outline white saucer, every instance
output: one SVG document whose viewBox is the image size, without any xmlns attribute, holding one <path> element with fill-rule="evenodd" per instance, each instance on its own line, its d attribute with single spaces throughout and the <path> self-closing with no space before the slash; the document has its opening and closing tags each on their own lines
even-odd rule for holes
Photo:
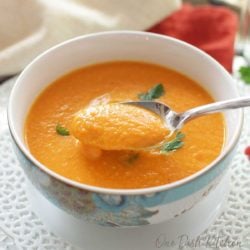
<svg viewBox="0 0 250 250">
<path fill-rule="evenodd" d="M 179 217 L 160 224 L 127 229 L 108 228 L 87 223 L 83 221 L 79 221 L 56 207 L 47 200 L 36 190 L 31 185 L 27 180 L 28 187 L 27 190 L 34 211 L 51 231 L 60 236 L 65 240 L 79 247 L 84 250 L 143 250 L 166 249 L 178 249 L 180 243 L 181 237 L 191 239 L 196 237 L 212 224 L 218 215 L 222 212 L 227 196 L 229 188 L 228 175 L 226 175 L 217 187 L 212 191 L 208 195 L 204 200 L 200 202 L 193 208 Z M 168 246 L 172 244 L 176 246 Z"/>
</svg>

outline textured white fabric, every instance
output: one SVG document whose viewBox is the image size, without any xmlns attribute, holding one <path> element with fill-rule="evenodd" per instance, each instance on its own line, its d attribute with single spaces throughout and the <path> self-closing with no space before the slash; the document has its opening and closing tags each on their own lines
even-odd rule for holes
<svg viewBox="0 0 250 250">
<path fill-rule="evenodd" d="M 182 0 L 87 0 L 0 0 L 0 76 L 7 75 L 19 72 L 35 57 L 40 53 L 53 45 L 73 37 L 85 34 L 102 31 L 113 30 L 145 30 L 158 22 L 178 8 Z"/>
<path fill-rule="evenodd" d="M 11 146 L 10 137 L 7 126 L 6 109 L 7 100 L 15 79 L 13 79 L 3 85 L 0 85 L 0 250 L 30 249 L 73 250 L 75 248 L 56 236 L 49 232 L 37 216 L 33 215 L 24 187 L 24 175 L 17 162 Z M 214 224 L 209 227 L 203 235 L 204 237 L 208 234 L 212 236 L 225 235 L 236 241 L 242 242 L 242 248 L 220 248 L 220 250 L 250 250 L 250 162 L 243 153 L 246 146 L 250 144 L 250 109 L 245 109 L 245 118 L 244 127 L 237 153 L 233 160 L 231 168 L 231 184 L 229 198 L 223 213 Z M 250 86 L 238 81 L 238 87 L 241 95 L 250 95 Z M 204 250 L 214 250 L 217 248 L 204 248 Z M 193 250 L 202 250 L 200 247 Z M 162 248 L 166 250 L 172 248 Z"/>
</svg>

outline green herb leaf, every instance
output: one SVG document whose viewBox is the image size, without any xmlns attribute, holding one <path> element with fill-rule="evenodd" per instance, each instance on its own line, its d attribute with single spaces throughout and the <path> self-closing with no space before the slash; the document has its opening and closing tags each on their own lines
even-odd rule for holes
<svg viewBox="0 0 250 250">
<path fill-rule="evenodd" d="M 124 164 L 126 166 L 132 165 L 137 159 L 138 161 L 139 156 L 140 156 L 138 152 L 134 151 L 129 151 L 122 155 L 120 159 L 122 164 Z"/>
<path fill-rule="evenodd" d="M 70 134 L 69 130 L 68 129 L 64 127 L 59 124 L 57 124 L 56 127 L 56 131 L 59 135 L 64 136 L 69 136 Z"/>
<path fill-rule="evenodd" d="M 186 136 L 183 133 L 179 132 L 176 135 L 176 136 L 173 140 L 168 142 L 162 146 L 161 151 L 161 153 L 166 153 L 177 150 L 177 149 L 181 148 L 184 144 L 185 143 L 181 140 Z"/>
<path fill-rule="evenodd" d="M 130 154 L 126 161 L 128 164 L 133 164 L 139 157 L 139 153 L 133 153 L 131 154 Z"/>
<path fill-rule="evenodd" d="M 142 93 L 138 94 L 138 98 L 141 100 L 151 100 L 156 99 L 160 97 L 165 94 L 164 88 L 162 84 L 158 84 L 153 87 L 147 92 L 146 93 Z"/>
<path fill-rule="evenodd" d="M 246 84 L 250 84 L 250 67 L 248 66 L 242 66 L 239 70 L 241 80 L 245 82 Z"/>
</svg>

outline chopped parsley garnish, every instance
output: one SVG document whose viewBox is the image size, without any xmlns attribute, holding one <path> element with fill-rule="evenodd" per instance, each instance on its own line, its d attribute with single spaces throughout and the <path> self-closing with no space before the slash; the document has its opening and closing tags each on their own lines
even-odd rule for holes
<svg viewBox="0 0 250 250">
<path fill-rule="evenodd" d="M 245 82 L 246 84 L 250 84 L 250 67 L 248 66 L 242 66 L 239 70 L 241 80 Z"/>
<path fill-rule="evenodd" d="M 150 100 L 156 99 L 160 97 L 165 94 L 164 88 L 162 84 L 158 84 L 156 85 L 149 90 L 147 91 L 149 92 L 143 93 L 138 94 L 138 98 L 141 100 L 149 101 Z"/>
<path fill-rule="evenodd" d="M 130 154 L 126 161 L 127 161 L 128 164 L 133 164 L 139 157 L 139 153 L 134 153 Z"/>
<path fill-rule="evenodd" d="M 132 165 L 138 160 L 140 155 L 139 154 L 138 152 L 134 151 L 130 151 L 128 152 L 121 157 L 121 162 L 126 166 Z"/>
<path fill-rule="evenodd" d="M 177 136 L 172 140 L 164 144 L 161 149 L 161 153 L 166 153 L 177 150 L 177 149 L 181 148 L 184 144 L 185 143 L 181 140 L 186 136 L 183 133 L 179 132 L 175 135 Z"/>
<path fill-rule="evenodd" d="M 138 98 L 141 100 L 148 101 L 159 98 L 160 97 L 164 95 L 165 91 L 163 85 L 160 83 L 154 86 L 145 93 L 142 93 L 138 94 Z M 170 141 L 165 143 L 162 147 L 161 149 L 161 153 L 166 153 L 177 150 L 177 149 L 181 148 L 184 144 L 185 143 L 181 140 L 183 139 L 185 135 L 183 133 L 179 132 L 178 132 L 173 140 Z M 136 160 L 138 156 L 134 156 L 131 158 L 132 162 L 134 161 L 133 157 L 135 157 Z"/>
<path fill-rule="evenodd" d="M 62 124 L 57 124 L 56 126 L 56 130 L 57 134 L 58 134 L 62 136 L 69 136 L 70 134 L 69 130 L 61 125 Z"/>
</svg>

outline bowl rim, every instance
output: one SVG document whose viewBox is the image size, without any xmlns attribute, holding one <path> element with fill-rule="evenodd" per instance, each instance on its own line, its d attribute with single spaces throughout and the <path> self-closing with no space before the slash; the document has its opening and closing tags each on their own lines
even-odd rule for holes
<svg viewBox="0 0 250 250">
<path fill-rule="evenodd" d="M 116 195 L 143 195 L 170 190 L 184 185 L 206 174 L 214 168 L 219 163 L 226 158 L 229 153 L 234 149 L 239 139 L 241 133 L 243 122 L 243 109 L 238 109 L 239 115 L 239 119 L 237 122 L 236 128 L 227 147 L 220 154 L 215 160 L 200 170 L 191 175 L 171 183 L 158 186 L 144 188 L 130 189 L 117 189 L 94 186 L 75 181 L 63 176 L 51 170 L 40 162 L 32 155 L 27 146 L 19 137 L 14 128 L 13 117 L 14 94 L 19 85 L 22 83 L 22 79 L 32 66 L 39 61 L 42 57 L 63 46 L 80 40 L 84 40 L 90 38 L 95 38 L 112 35 L 130 35 L 143 36 L 158 39 L 168 40 L 182 46 L 186 47 L 202 57 L 204 57 L 213 64 L 220 70 L 229 77 L 231 77 L 229 73 L 212 57 L 199 49 L 183 41 L 164 35 L 141 31 L 136 31 L 124 30 L 122 31 L 107 31 L 94 33 L 75 37 L 58 44 L 45 51 L 39 55 L 29 63 L 18 77 L 11 91 L 7 109 L 7 117 L 10 133 L 16 145 L 25 157 L 40 170 L 59 181 L 75 188 L 91 191 L 97 193 Z M 238 97 L 239 95 L 235 85 L 232 85 L 233 90 Z"/>
</svg>

